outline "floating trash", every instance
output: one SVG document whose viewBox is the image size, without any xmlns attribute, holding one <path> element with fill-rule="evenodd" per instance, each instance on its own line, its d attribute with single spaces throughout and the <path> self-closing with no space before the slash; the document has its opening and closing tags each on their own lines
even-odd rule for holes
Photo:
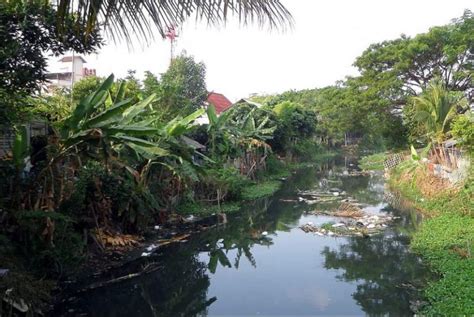
<svg viewBox="0 0 474 317">
<path fill-rule="evenodd" d="M 154 244 L 152 244 L 145 249 L 149 252 L 150 252 L 156 249 L 157 247 L 158 249 L 158 246 Z"/>
<path fill-rule="evenodd" d="M 394 218 L 394 217 L 383 215 L 369 215 L 365 214 L 358 217 L 346 217 L 347 221 L 343 222 L 322 224 L 321 226 L 317 226 L 310 222 L 300 226 L 300 229 L 307 233 L 311 232 L 317 235 L 338 236 L 362 236 L 366 237 L 380 232 L 388 228 L 390 223 Z M 325 228 L 333 228 L 329 230 Z"/>
<path fill-rule="evenodd" d="M 185 218 L 185 221 L 191 222 L 195 220 L 197 218 L 195 216 L 191 215 L 189 215 L 189 216 Z"/>
</svg>

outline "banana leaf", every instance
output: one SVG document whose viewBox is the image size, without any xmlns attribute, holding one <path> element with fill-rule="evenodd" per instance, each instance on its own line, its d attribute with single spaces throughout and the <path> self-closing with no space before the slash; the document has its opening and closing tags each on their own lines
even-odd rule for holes
<svg viewBox="0 0 474 317">
<path fill-rule="evenodd" d="M 24 164 L 24 159 L 27 157 L 28 153 L 28 139 L 27 130 L 26 126 L 21 126 L 17 128 L 17 133 L 16 131 L 15 135 L 12 152 L 13 156 L 13 161 L 16 167 L 19 168 Z"/>
<path fill-rule="evenodd" d="M 211 103 L 207 108 L 207 113 L 210 125 L 215 125 L 217 123 L 218 119 L 215 108 Z"/>
<path fill-rule="evenodd" d="M 159 130 L 155 128 L 150 127 L 138 126 L 116 126 L 107 129 L 107 133 L 110 134 L 118 134 L 120 133 L 131 136 L 144 136 L 157 135 L 159 132 Z"/>
<path fill-rule="evenodd" d="M 153 94 L 131 107 L 124 111 L 122 115 L 122 124 L 127 124 L 129 123 L 139 114 L 152 102 L 156 99 L 156 94 Z"/>
<path fill-rule="evenodd" d="M 131 100 L 129 97 L 129 99 L 123 100 L 97 115 L 92 118 L 88 120 L 84 123 L 84 127 L 103 127 L 115 117 L 123 113 L 124 110 L 131 106 L 130 104 Z"/>
</svg>

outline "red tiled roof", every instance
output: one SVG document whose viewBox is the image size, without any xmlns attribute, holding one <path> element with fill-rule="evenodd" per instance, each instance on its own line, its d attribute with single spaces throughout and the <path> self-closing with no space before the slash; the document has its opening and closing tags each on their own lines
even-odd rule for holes
<svg viewBox="0 0 474 317">
<path fill-rule="evenodd" d="M 218 93 L 212 92 L 208 94 L 207 102 L 210 104 L 214 105 L 217 114 L 219 114 L 223 112 L 232 106 L 232 103 L 223 95 Z"/>
</svg>

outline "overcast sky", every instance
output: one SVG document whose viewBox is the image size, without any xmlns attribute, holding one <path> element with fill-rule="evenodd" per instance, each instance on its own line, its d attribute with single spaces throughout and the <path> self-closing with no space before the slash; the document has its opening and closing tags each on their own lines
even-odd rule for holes
<svg viewBox="0 0 474 317">
<path fill-rule="evenodd" d="M 473 0 L 391 0 L 281 0 L 294 17 L 295 23 L 293 30 L 284 33 L 260 29 L 256 26 L 240 27 L 231 21 L 225 28 L 210 28 L 193 20 L 180 29 L 176 52 L 184 50 L 198 61 L 204 62 L 207 67 L 207 90 L 223 93 L 233 101 L 253 93 L 274 93 L 288 90 L 321 87 L 330 85 L 348 75 L 358 74 L 351 64 L 357 56 L 372 43 L 395 38 L 401 34 L 414 35 L 428 30 L 431 26 L 447 24 L 453 18 L 460 17 L 465 9 L 474 9 Z M 128 69 L 135 69 L 140 78 L 146 69 L 158 74 L 164 72 L 168 66 L 170 57 L 170 43 L 163 40 L 157 40 L 152 45 L 142 48 L 138 45 L 131 52 L 125 43 L 108 45 L 101 50 L 99 54 L 86 57 L 88 67 L 97 69 L 98 75 L 106 76 L 113 72 L 118 77 L 124 77 Z"/>
</svg>

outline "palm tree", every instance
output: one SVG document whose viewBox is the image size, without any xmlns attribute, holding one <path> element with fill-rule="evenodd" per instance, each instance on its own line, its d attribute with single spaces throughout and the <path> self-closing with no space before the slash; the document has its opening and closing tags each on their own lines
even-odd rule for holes
<svg viewBox="0 0 474 317">
<path fill-rule="evenodd" d="M 441 82 L 433 81 L 425 92 L 421 96 L 413 98 L 413 101 L 415 109 L 415 120 L 425 127 L 428 138 L 434 143 L 438 143 L 439 144 L 444 141 L 450 128 L 450 124 L 457 113 L 458 108 L 463 108 L 465 100 L 461 97 L 452 93 L 445 89 Z"/>
<path fill-rule="evenodd" d="M 241 24 L 256 23 L 261 26 L 268 24 L 271 28 L 284 27 L 292 22 L 291 13 L 277 0 L 227 0 L 223 1 L 207 0 L 81 0 L 74 1 L 69 0 L 50 0 L 49 3 L 57 7 L 58 17 L 58 29 L 64 29 L 66 17 L 74 16 L 80 24 L 87 26 L 87 30 L 91 31 L 98 27 L 104 28 L 113 39 L 126 39 L 129 43 L 133 34 L 143 39 L 153 38 L 156 30 L 164 38 L 169 27 L 180 25 L 188 18 L 194 16 L 199 20 L 203 20 L 212 25 L 222 24 L 231 16 L 237 16 Z"/>
<path fill-rule="evenodd" d="M 459 110 L 465 108 L 465 99 L 445 89 L 440 81 L 435 80 L 431 82 L 429 86 L 421 96 L 413 98 L 415 113 L 414 117 L 417 122 L 422 125 L 427 133 L 426 135 L 431 142 L 427 147 L 428 150 L 433 144 L 433 153 L 439 163 L 446 162 L 445 152 L 441 145 L 446 138 L 450 129 L 450 125 Z"/>
</svg>

